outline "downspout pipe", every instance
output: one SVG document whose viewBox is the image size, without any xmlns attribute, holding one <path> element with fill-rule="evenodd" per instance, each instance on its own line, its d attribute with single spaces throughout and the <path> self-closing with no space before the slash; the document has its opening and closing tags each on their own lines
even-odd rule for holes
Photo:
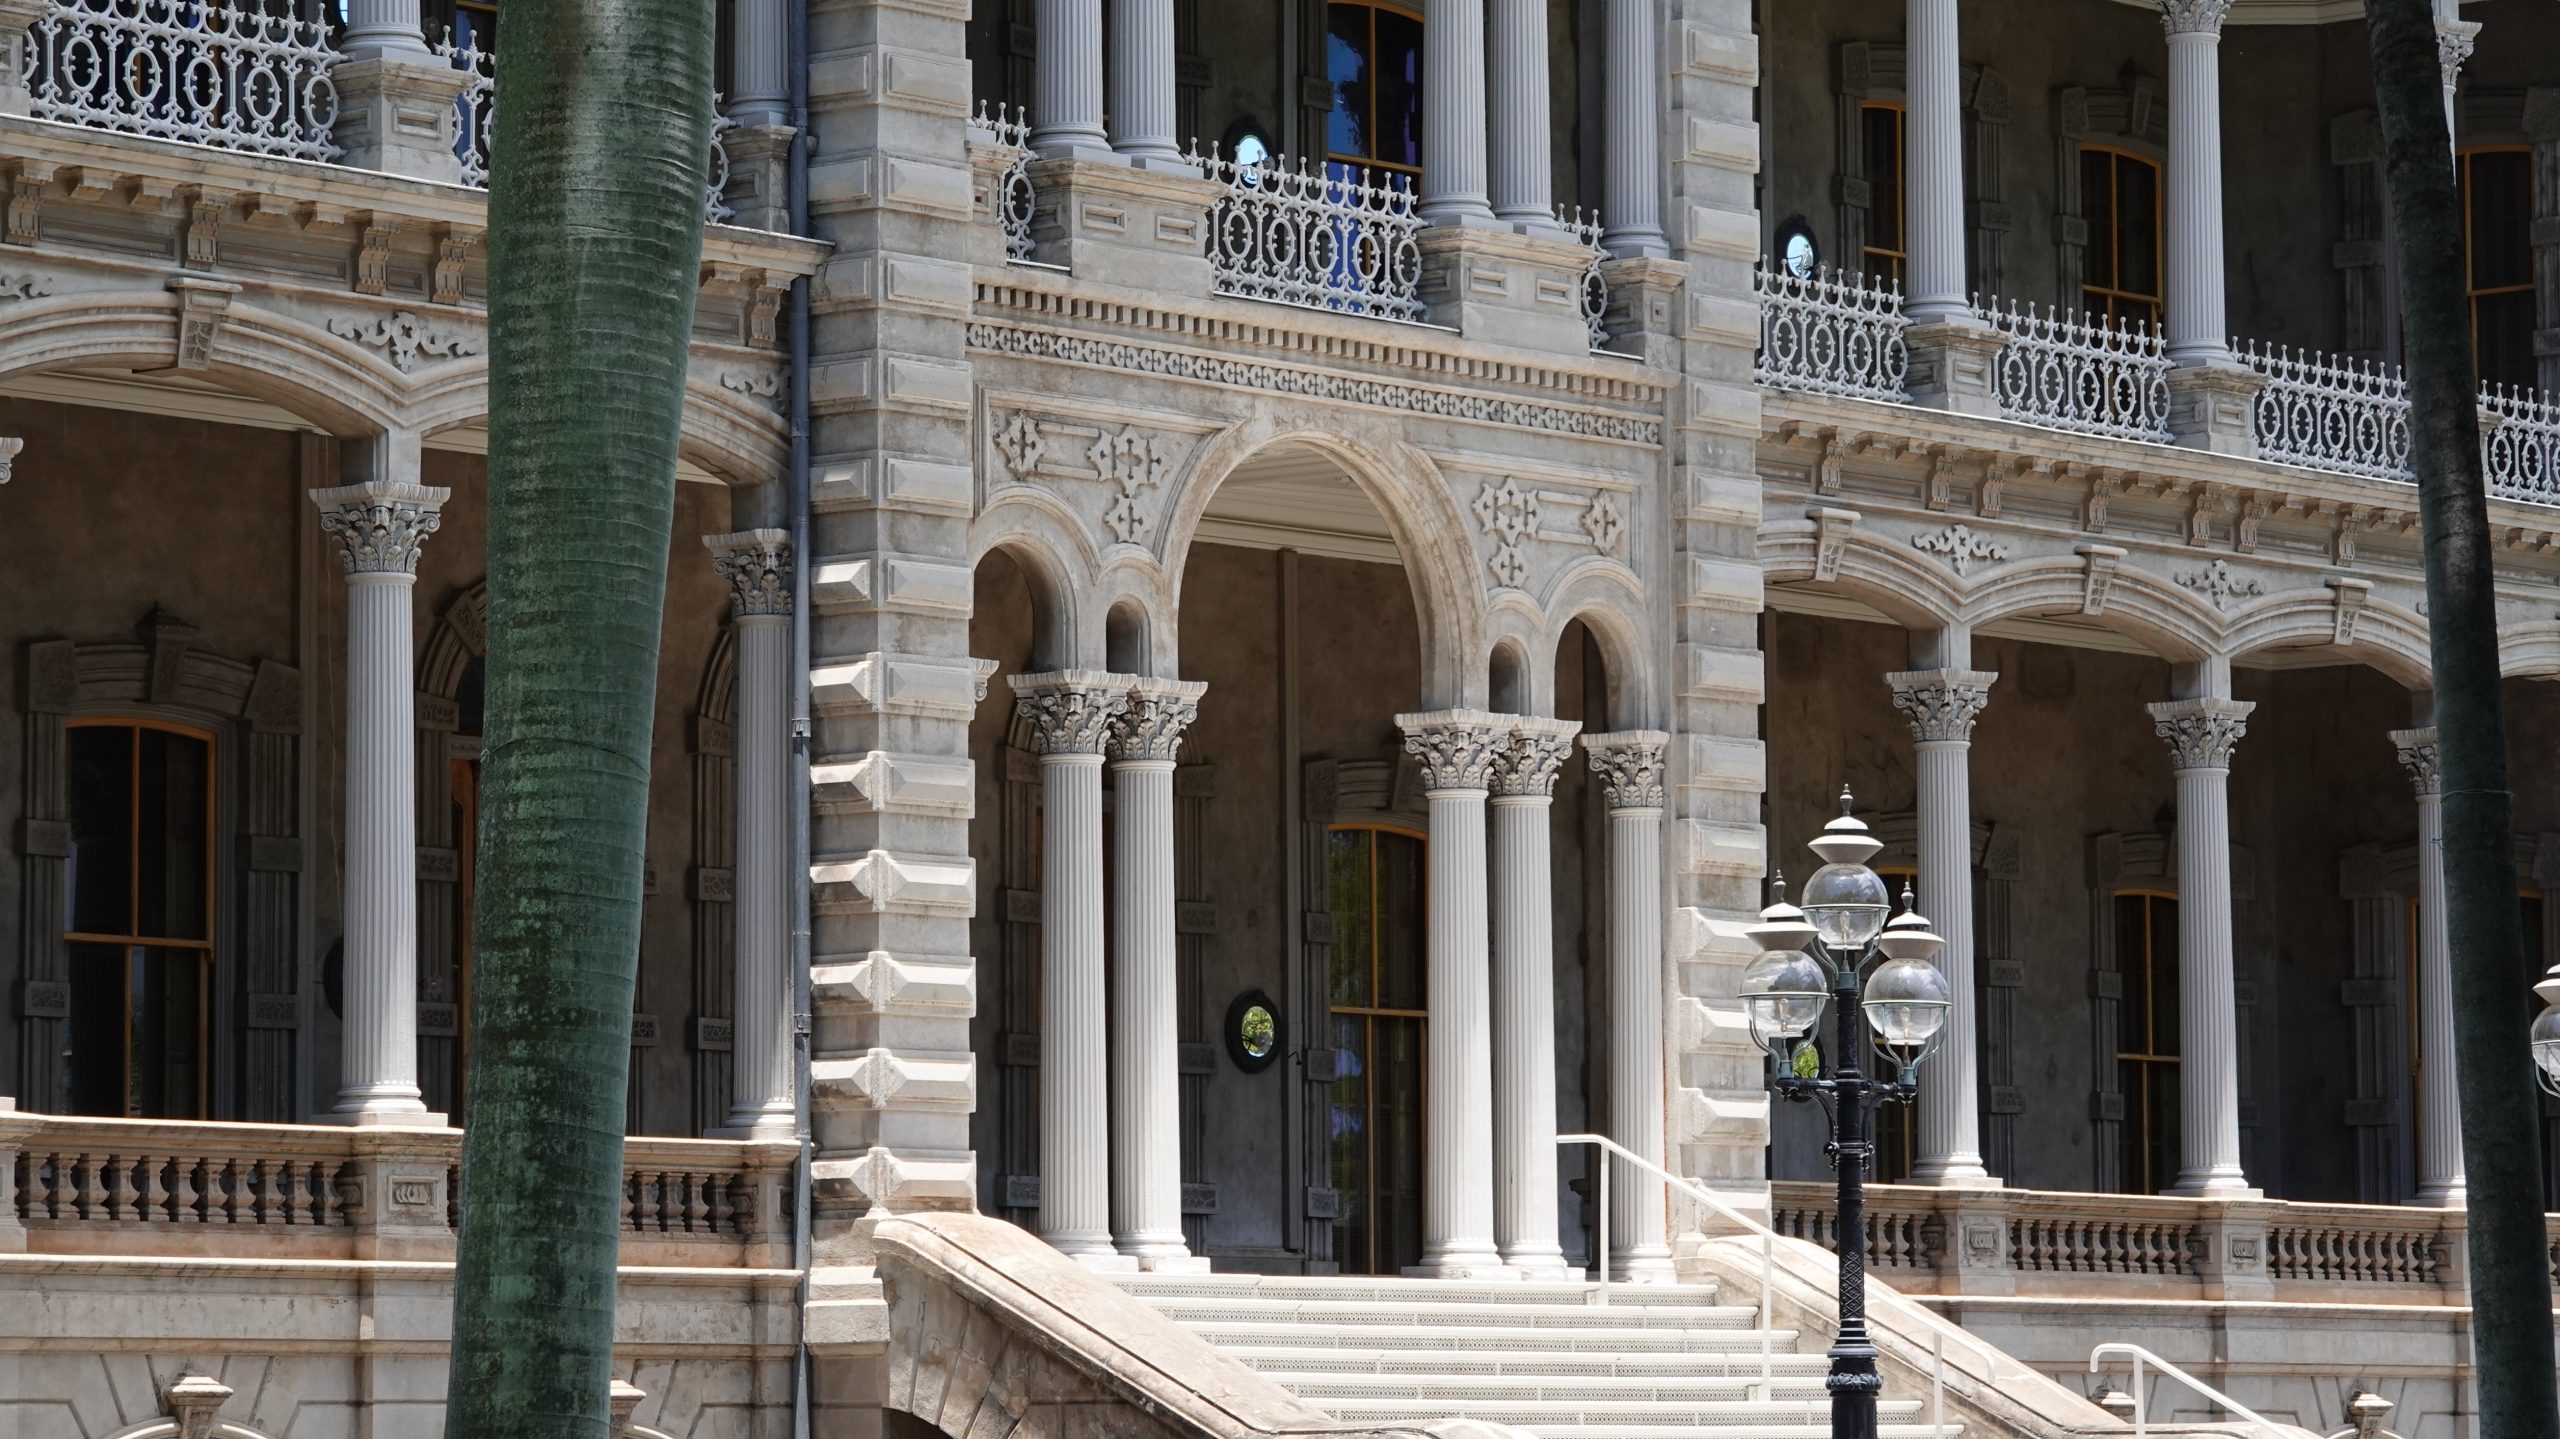
<svg viewBox="0 0 2560 1439">
<path fill-rule="evenodd" d="M 811 878 L 812 629 L 810 605 L 811 543 L 810 338 L 811 278 L 795 277 L 789 296 L 789 525 L 792 547 L 794 655 L 791 708 L 791 964 L 795 1053 L 794 1118 L 799 1149 L 792 1181 L 792 1261 L 796 1271 L 791 1432 L 795 1439 L 811 1439 L 810 1358 L 806 1340 L 806 1317 L 812 1291 L 812 1176 L 811 1063 L 813 1055 Z M 789 118 L 793 130 L 786 161 L 787 224 L 792 235 L 808 235 L 808 160 L 810 141 L 808 102 L 809 26 L 807 0 L 789 0 L 788 13 Z"/>
</svg>

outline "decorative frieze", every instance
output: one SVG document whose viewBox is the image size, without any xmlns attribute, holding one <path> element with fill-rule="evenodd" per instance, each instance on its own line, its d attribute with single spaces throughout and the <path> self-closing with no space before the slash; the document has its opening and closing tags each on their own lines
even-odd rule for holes
<svg viewBox="0 0 2560 1439">
<path fill-rule="evenodd" d="M 422 356 L 432 359 L 457 359 L 482 353 L 481 338 L 470 332 L 436 324 L 411 311 L 401 310 L 388 317 L 331 317 L 324 322 L 328 333 L 381 352 L 396 369 L 405 374 L 415 368 Z"/>
<path fill-rule="evenodd" d="M 2262 596 L 2265 592 L 2263 583 L 2257 578 L 2236 572 L 2224 560 L 2216 559 L 2200 569 L 2178 572 L 2174 576 L 2177 583 L 2207 599 L 2218 609 L 2228 609 L 2235 600 Z"/>
<path fill-rule="evenodd" d="M 1520 588 L 1531 574 L 1527 545 L 1532 538 L 1588 548 L 1603 557 L 1616 557 L 1626 530 L 1624 502 L 1608 491 L 1585 492 L 1539 489 L 1533 481 L 1526 487 L 1513 475 L 1483 481 L 1470 508 L 1491 551 L 1486 561 L 1495 580 L 1505 587 Z"/>
<path fill-rule="evenodd" d="M 1966 524 L 1952 524 L 1944 528 L 1913 536 L 1912 543 L 1915 548 L 1938 555 L 1946 561 L 1959 577 L 1967 575 L 1973 565 L 1979 562 L 1997 563 L 2009 559 L 2013 551 L 2008 543 L 1976 530 Z"/>
<path fill-rule="evenodd" d="M 1164 486 L 1176 472 L 1187 447 L 1162 433 L 1135 425 L 1094 426 L 1014 410 L 991 420 L 991 443 L 1012 479 L 1026 484 L 1045 479 L 1094 481 L 1108 486 L 1113 492 L 1101 520 L 1116 541 L 1131 544 L 1143 543 L 1154 531 L 1156 519 L 1143 496 Z"/>
<path fill-rule="evenodd" d="M 0 271 L 0 304 L 49 297 L 54 293 L 43 277 L 32 273 Z"/>
</svg>

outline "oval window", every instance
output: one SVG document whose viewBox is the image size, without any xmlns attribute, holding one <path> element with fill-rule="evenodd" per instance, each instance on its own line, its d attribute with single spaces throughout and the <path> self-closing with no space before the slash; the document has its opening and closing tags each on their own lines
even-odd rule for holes
<svg viewBox="0 0 2560 1439">
<path fill-rule="evenodd" d="M 1265 993 L 1255 990 L 1239 994 L 1231 1004 L 1227 1017 L 1227 1045 L 1232 1060 L 1241 1071 L 1254 1074 L 1268 1067 L 1279 1057 L 1283 1042 L 1282 1028 L 1276 1005 Z"/>
</svg>

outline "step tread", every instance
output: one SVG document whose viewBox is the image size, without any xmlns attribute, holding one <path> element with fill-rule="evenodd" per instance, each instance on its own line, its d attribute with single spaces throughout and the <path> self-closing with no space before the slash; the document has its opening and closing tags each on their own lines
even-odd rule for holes
<svg viewBox="0 0 2560 1439">
<path fill-rule="evenodd" d="M 1244 1315 L 1302 1318 L 1309 1321 L 1386 1324 L 1491 1322 L 1531 1327 L 1579 1327 L 1640 1329 L 1690 1327 L 1713 1328 L 1757 1324 L 1758 1314 L 1754 1307 L 1729 1305 L 1655 1306 L 1538 1305 L 1465 1302 L 1376 1301 L 1259 1298 L 1149 1297 L 1146 1302 L 1169 1317 Z"/>
<path fill-rule="evenodd" d="M 1546 1376 L 1678 1376 L 1721 1377 L 1726 1373 L 1757 1372 L 1762 1359 L 1755 1345 L 1705 1351 L 1684 1349 L 1649 1353 L 1617 1354 L 1535 1349 L 1410 1352 L 1358 1355 L 1342 1349 L 1252 1345 L 1221 1345 L 1221 1351 L 1255 1368 L 1276 1374 L 1384 1374 L 1463 1377 L 1483 1375 Z M 1826 1373 L 1829 1359 L 1822 1354 L 1801 1354 L 1776 1342 L 1774 1332 L 1770 1362 L 1776 1373 Z"/>
<path fill-rule="evenodd" d="M 1729 1353 L 1758 1350 L 1760 1330 L 1745 1327 L 1632 1329 L 1554 1327 L 1532 1330 L 1483 1326 L 1410 1324 L 1359 1328 L 1241 1320 L 1196 1321 L 1183 1327 L 1223 1349 L 1231 1341 L 1257 1341 L 1270 1348 L 1413 1348 L 1436 1343 L 1472 1349 L 1586 1351 L 1594 1348 L 1632 1352 L 1679 1352 L 1689 1350 Z M 1798 1343 L 1795 1330 L 1772 1330 L 1770 1343 L 1790 1350 Z"/>
<path fill-rule="evenodd" d="M 1512 1401 L 1563 1404 L 1638 1402 L 1717 1402 L 1754 1400 L 1761 1381 L 1755 1373 L 1690 1379 L 1673 1382 L 1617 1376 L 1289 1376 L 1282 1386 L 1308 1400 L 1439 1399 L 1453 1395 Z M 1825 1398 L 1824 1375 L 1778 1375 L 1769 1382 L 1787 1399 L 1812 1400 Z"/>
<path fill-rule="evenodd" d="M 1318 1408 L 1340 1419 L 1390 1419 L 1419 1416 L 1479 1418 L 1509 1423 L 1603 1422 L 1714 1423 L 1729 1419 L 1774 1419 L 1827 1417 L 1832 1403 L 1826 1394 L 1786 1398 L 1712 1401 L 1626 1401 L 1529 1403 L 1513 1400 L 1440 1396 L 1418 1399 L 1394 1398 L 1308 1399 Z M 1924 1407 L 1918 1400 L 1879 1400 L 1878 1415 L 1909 1418 Z"/>
</svg>

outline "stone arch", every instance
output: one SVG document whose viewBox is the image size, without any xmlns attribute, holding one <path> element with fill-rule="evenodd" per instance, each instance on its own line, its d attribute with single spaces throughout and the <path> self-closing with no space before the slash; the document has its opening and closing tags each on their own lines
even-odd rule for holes
<svg viewBox="0 0 2560 1439">
<path fill-rule="evenodd" d="M 178 1419 L 166 1417 L 145 1421 L 114 1431 L 104 1439 L 178 1439 L 184 1432 Z M 275 1439 L 264 1431 L 227 1421 L 216 1420 L 202 1432 L 204 1439 Z"/>
<path fill-rule="evenodd" d="M 788 421 L 770 402 L 720 386 L 698 372 L 687 378 L 680 417 L 679 458 L 739 489 L 784 479 L 789 463 Z M 408 424 L 428 435 L 485 423 L 488 415 L 488 372 L 485 358 L 476 356 L 436 367 L 407 397 Z"/>
<path fill-rule="evenodd" d="M 986 509 L 971 528 L 968 558 L 973 574 L 990 554 L 1001 550 L 1020 567 L 1031 590 L 1034 613 L 1035 663 L 1045 669 L 1099 668 L 1102 639 L 1101 611 L 1090 603 L 1095 555 L 1075 518 L 1052 499 L 1032 490 L 1009 494 Z"/>
<path fill-rule="evenodd" d="M 1474 576 L 1476 551 L 1465 518 L 1436 465 L 1383 422 L 1362 423 L 1355 428 L 1376 433 L 1351 434 L 1349 424 L 1328 430 L 1277 417 L 1244 421 L 1203 444 L 1179 480 L 1165 512 L 1163 562 L 1176 595 L 1200 524 L 1219 485 L 1252 454 L 1277 444 L 1300 444 L 1327 456 L 1356 484 L 1385 521 L 1407 573 L 1421 633 L 1423 707 L 1482 707 L 1487 683 L 1482 660 L 1489 652 L 1487 600 Z"/>
<path fill-rule="evenodd" d="M 2062 615 L 2118 632 L 2171 662 L 2195 662 L 2224 652 L 2218 615 L 2190 594 L 2146 571 L 2122 567 L 2115 556 L 2043 557 L 2000 568 L 1967 596 L 1960 618 L 1978 629 L 2007 618 Z"/>
<path fill-rule="evenodd" d="M 1160 678 L 1178 677 L 1173 657 L 1178 651 L 1179 616 L 1178 597 L 1166 573 L 1151 554 L 1130 546 L 1119 546 L 1101 563 L 1085 618 L 1098 632 L 1080 639 L 1079 652 L 1103 657 L 1111 670 Z M 1143 664 L 1135 669 L 1122 664 L 1115 657 L 1114 624 L 1128 625 L 1132 616 L 1141 629 Z"/>
<path fill-rule="evenodd" d="M 1594 636 L 1605 667 L 1608 699 L 1607 726 L 1586 721 L 1586 729 L 1594 731 L 1657 728 L 1657 700 L 1642 608 L 1644 596 L 1639 583 L 1620 566 L 1596 560 L 1583 562 L 1560 583 L 1548 608 L 1549 622 L 1530 652 L 1541 659 L 1543 682 L 1551 694 L 1555 679 L 1555 657 L 1568 628 L 1578 620 Z"/>
<path fill-rule="evenodd" d="M 2250 607 L 2229 627 L 2224 644 L 2235 663 L 2257 652 L 2306 648 L 2331 650 L 2342 658 L 2366 664 L 2411 689 L 2425 689 L 2432 683 L 2425 633 L 2400 623 L 2396 612 L 2376 611 L 2352 601 L 2354 608 L 2341 607 L 2339 590 L 2288 590 Z"/>
<path fill-rule="evenodd" d="M 1501 714 L 1551 714 L 1554 707 L 1552 664 L 1537 663 L 1537 639 L 1543 629 L 1542 617 L 1525 598 L 1514 593 L 1496 597 L 1488 616 L 1489 642 L 1486 648 L 1487 707 Z"/>
<path fill-rule="evenodd" d="M 2512 677 L 2560 678 L 2560 621 L 2537 621 L 2508 627 L 2501 631 L 2499 648 L 2502 675 Z"/>
<path fill-rule="evenodd" d="M 1951 578 L 1908 549 L 1856 532 L 1853 522 L 1821 517 L 1764 526 L 1757 546 L 1765 583 L 1813 584 L 1853 598 L 1911 629 L 1930 630 L 1955 622 L 1964 610 L 1965 597 Z"/>
</svg>

